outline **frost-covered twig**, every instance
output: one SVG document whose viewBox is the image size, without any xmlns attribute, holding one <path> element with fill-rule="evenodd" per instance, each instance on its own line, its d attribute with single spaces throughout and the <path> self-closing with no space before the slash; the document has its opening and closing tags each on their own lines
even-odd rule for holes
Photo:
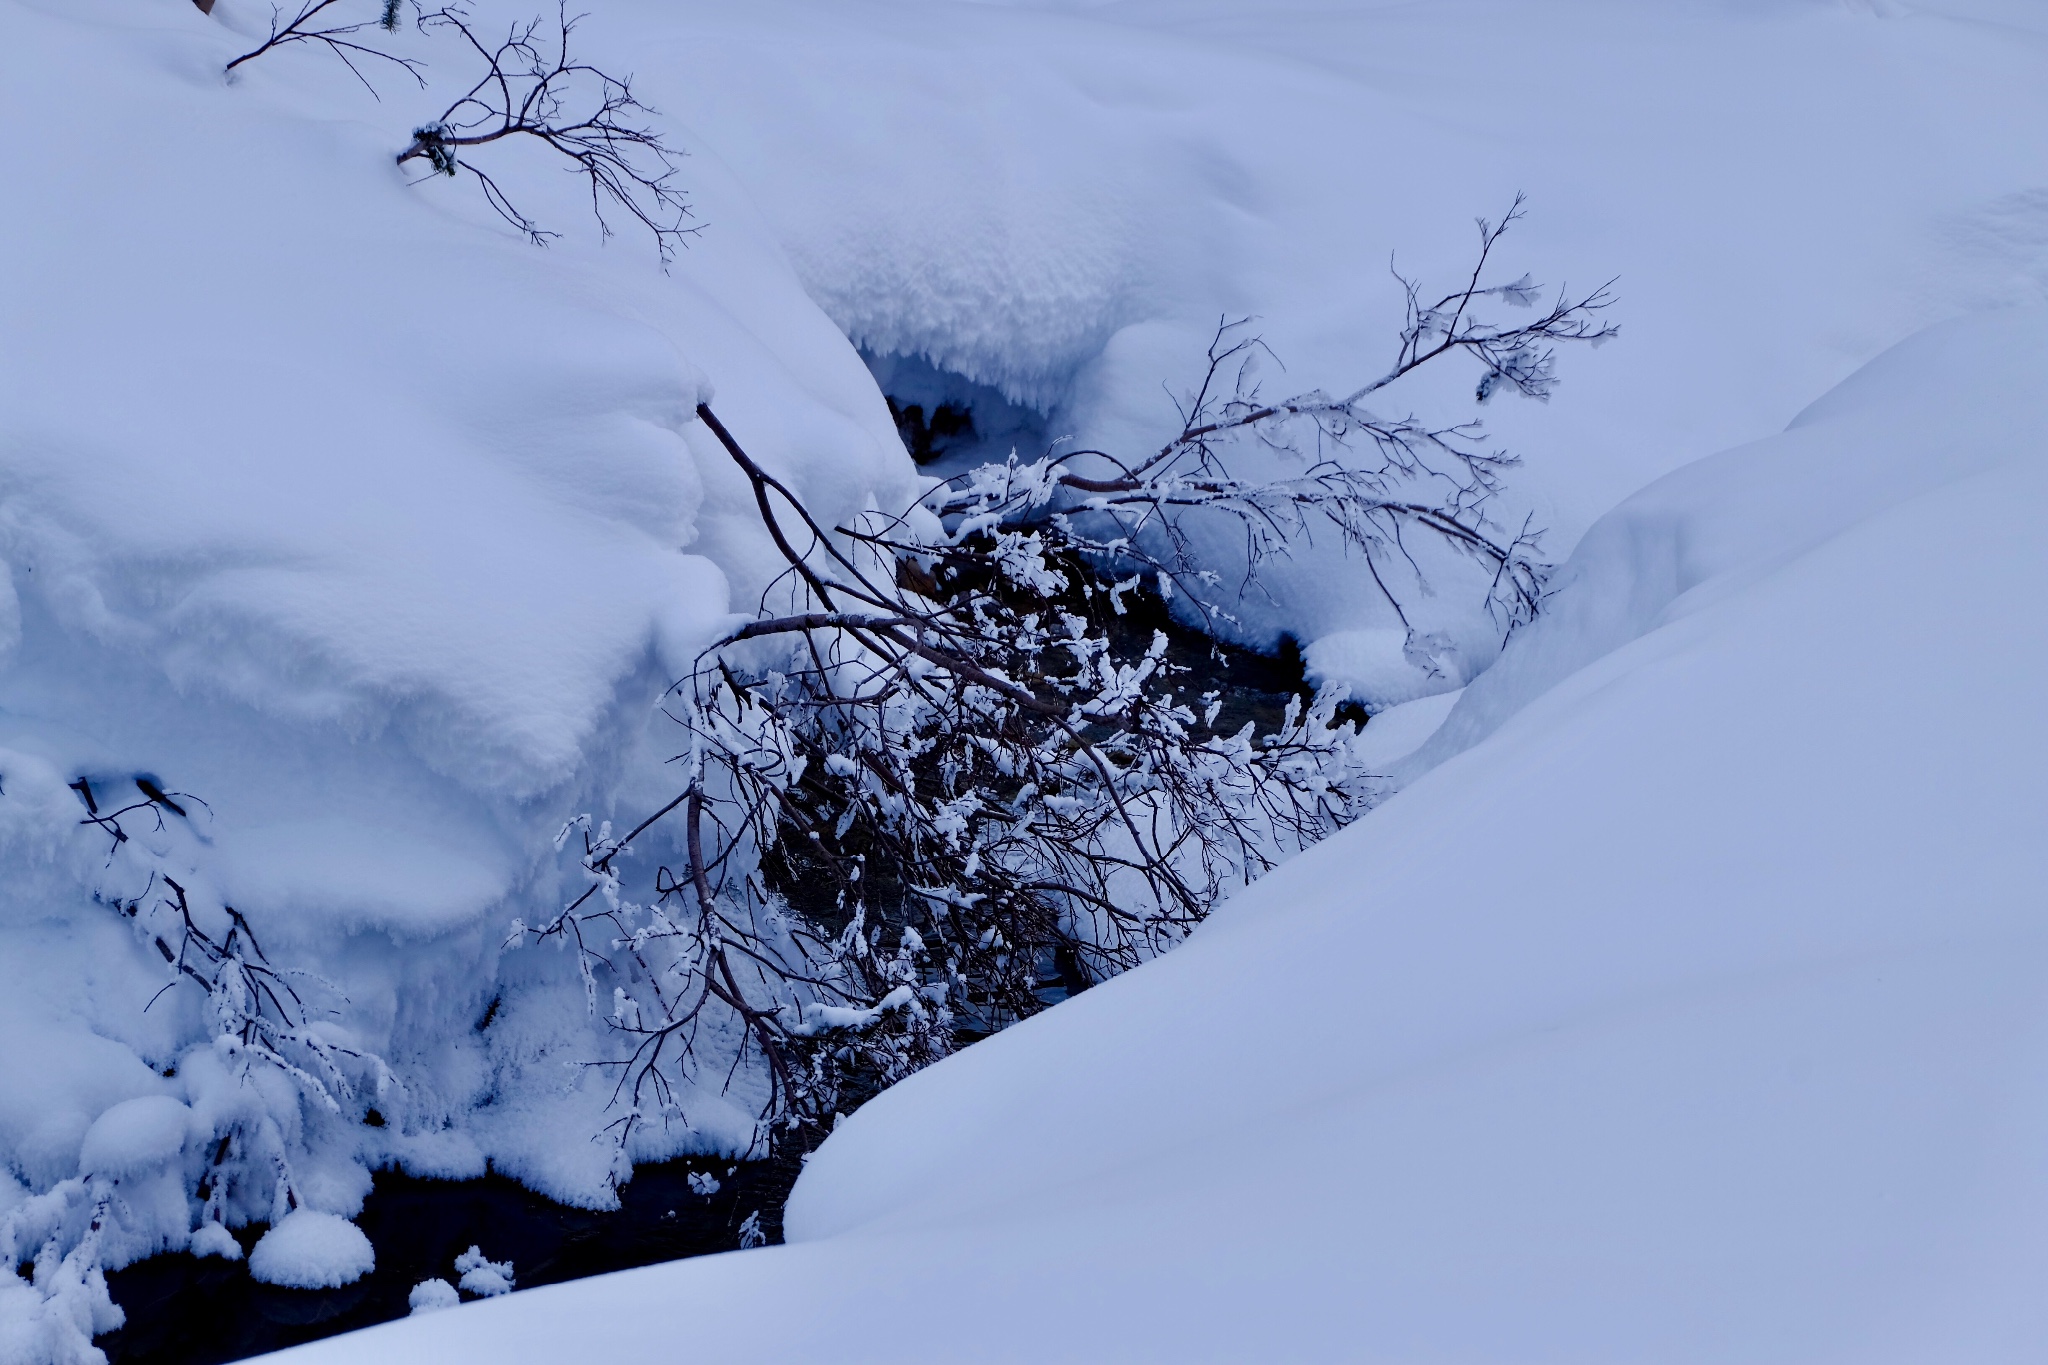
<svg viewBox="0 0 2048 1365">
<path fill-rule="evenodd" d="M 10 1345 L 9 1360 L 48 1361 L 60 1365 L 104 1365 L 107 1357 L 91 1343 L 95 1336 L 123 1326 L 126 1314 L 111 1300 L 105 1276 L 102 1248 L 117 1197 L 110 1181 L 73 1178 L 25 1200 L 0 1217 L 0 1271 L 10 1283 L 0 1280 L 0 1337 Z M 32 1264 L 31 1280 L 24 1285 L 14 1271 L 24 1261 Z"/>
<path fill-rule="evenodd" d="M 1484 566 L 1490 578 L 1486 604 L 1505 635 L 1535 615 L 1544 575 L 1533 526 L 1499 527 L 1488 514 L 1515 456 L 1486 446 L 1479 422 L 1435 424 L 1375 410 L 1367 402 L 1422 366 L 1450 355 L 1467 355 L 1483 367 L 1475 394 L 1482 403 L 1503 389 L 1545 401 L 1556 385 L 1555 347 L 1580 341 L 1596 347 L 1619 333 L 1602 315 L 1612 304 L 1611 284 L 1576 297 L 1562 290 L 1540 315 L 1512 326 L 1488 319 L 1487 303 L 1533 309 L 1542 289 L 1527 275 L 1502 285 L 1481 283 L 1500 239 L 1524 214 L 1519 195 L 1499 223 L 1480 218 L 1478 259 L 1460 287 L 1427 304 L 1418 283 L 1401 277 L 1407 308 L 1392 365 L 1339 399 L 1317 390 L 1278 401 L 1264 400 L 1255 373 L 1264 345 L 1242 319 L 1221 321 L 1209 348 L 1205 372 L 1181 406 L 1182 431 L 1135 462 L 1095 449 L 1071 450 L 1030 462 L 983 466 L 951 479 L 926 504 L 960 537 L 993 527 L 1043 524 L 1080 549 L 1156 576 L 1214 627 L 1232 623 L 1215 565 L 1205 564 L 1190 535 L 1190 518 L 1225 519 L 1238 530 L 1248 580 L 1262 563 L 1328 526 L 1363 557 L 1381 593 L 1404 624 L 1409 617 L 1389 575 L 1422 578 L 1406 538 L 1418 534 Z M 1246 478 L 1232 467 L 1235 446 L 1247 441 L 1299 464 L 1287 477 Z"/>
<path fill-rule="evenodd" d="M 147 852 L 132 854 L 131 865 L 145 878 L 140 892 L 106 898 L 163 960 L 173 975 L 158 997 L 184 980 L 203 991 L 208 1038 L 224 1057 L 277 1068 L 310 1099 L 333 1114 L 357 1099 L 357 1087 L 347 1073 L 352 1069 L 368 1077 L 374 1092 L 381 1095 L 391 1083 L 391 1073 L 380 1057 L 324 1039 L 294 980 L 316 986 L 339 998 L 339 988 L 312 973 L 273 966 L 246 915 L 225 902 L 218 907 L 216 927 L 207 929 L 188 889 Z M 123 822 L 139 813 L 148 814 L 156 831 L 164 828 L 163 813 L 189 819 L 181 800 L 203 808 L 204 802 L 186 792 L 167 792 L 150 777 L 134 780 L 145 800 L 103 811 L 90 780 L 82 777 L 70 785 L 87 809 L 81 824 L 99 829 L 111 839 L 110 859 L 137 847 Z"/>
<path fill-rule="evenodd" d="M 191 1245 L 213 1254 L 241 1254 L 225 1230 L 251 1221 L 276 1222 L 303 1204 L 293 1158 L 304 1151 L 307 1102 L 328 1115 L 359 1121 L 395 1082 L 381 1058 L 328 1035 L 306 997 L 312 989 L 341 997 L 331 982 L 274 964 L 246 915 L 228 904 L 206 905 L 170 867 L 175 825 L 206 814 L 205 802 L 140 775 L 132 782 L 141 799 L 115 805 L 85 776 L 69 784 L 85 809 L 80 824 L 109 839 L 105 883 L 94 894 L 131 926 L 141 944 L 163 964 L 169 978 L 143 1008 L 155 1009 L 183 982 L 202 993 L 173 1068 L 191 1110 L 173 1106 L 185 1145 L 149 1155 L 162 1169 L 89 1169 L 90 1133 L 78 1173 L 0 1216 L 0 1267 L 34 1261 L 33 1283 L 12 1290 L 0 1279 L 1 1315 L 32 1324 L 37 1350 L 52 1360 L 103 1360 L 90 1338 L 119 1325 L 122 1315 L 107 1297 L 104 1270 L 148 1249 Z M 121 1155 L 123 1121 L 108 1118 L 117 1164 L 136 1159 Z M 168 1181 L 175 1188 L 144 1197 L 136 1181 Z M 164 1105 L 169 1097 L 155 1096 L 132 1103 Z"/>
</svg>

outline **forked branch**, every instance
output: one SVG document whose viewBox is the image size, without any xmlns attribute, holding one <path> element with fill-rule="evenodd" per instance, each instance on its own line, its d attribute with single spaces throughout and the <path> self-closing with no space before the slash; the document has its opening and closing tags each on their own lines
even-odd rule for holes
<svg viewBox="0 0 2048 1365">
<path fill-rule="evenodd" d="M 411 143 L 396 156 L 399 165 L 421 160 L 436 173 L 453 177 L 466 170 L 475 177 L 492 209 L 538 245 L 558 237 L 518 207 L 500 183 L 473 159 L 477 150 L 509 139 L 529 139 L 562 156 L 584 180 L 602 234 L 612 236 L 612 215 L 624 214 L 651 234 L 664 265 L 696 229 L 688 225 L 689 205 L 676 182 L 676 152 L 647 121 L 655 113 L 634 96 L 629 77 L 616 77 L 571 55 L 571 37 L 581 16 L 571 16 L 562 3 L 551 29 L 543 18 L 514 27 L 495 44 L 481 38 L 462 7 L 442 8 L 420 18 L 422 29 L 453 32 L 482 60 L 485 73 L 435 120 L 416 129 Z"/>
<path fill-rule="evenodd" d="M 400 26 L 400 0 L 377 0 L 378 17 L 338 23 L 328 15 L 340 4 L 355 4 L 358 0 L 304 0 L 289 20 L 282 8 L 273 7 L 269 35 L 262 44 L 225 64 L 227 73 L 279 47 L 300 43 L 319 45 L 343 62 L 374 97 L 382 98 L 357 62 L 364 61 L 386 62 L 401 68 L 423 89 L 426 83 L 421 63 L 358 40 L 355 36 L 373 28 L 394 34 Z"/>
</svg>

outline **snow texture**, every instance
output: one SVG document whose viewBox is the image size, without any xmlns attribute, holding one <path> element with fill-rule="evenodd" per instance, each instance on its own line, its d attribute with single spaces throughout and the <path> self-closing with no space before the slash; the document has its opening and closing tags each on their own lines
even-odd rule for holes
<svg viewBox="0 0 2048 1365">
<path fill-rule="evenodd" d="M 1621 342 L 1563 362 L 1563 386 L 1550 404 L 1495 402 L 1483 414 L 1503 445 L 1530 457 L 1499 513 L 1512 525 L 1528 510 L 1561 558 L 1596 517 L 1652 477 L 1784 425 L 1803 403 L 1909 332 L 1962 311 L 2048 301 L 2048 85 L 2041 80 L 2041 11 L 2024 0 L 1681 0 L 1650 6 L 1619 0 L 1448 0 L 1252 5 L 1215 0 L 1091 0 L 980 4 L 941 0 L 761 0 L 746 7 L 687 0 L 615 0 L 617 22 L 638 28 L 642 78 L 746 180 L 808 288 L 847 333 L 879 356 L 915 356 L 1049 413 L 1044 431 L 1092 448 L 1150 451 L 1178 427 L 1171 399 L 1191 381 L 1218 316 L 1253 316 L 1284 367 L 1267 366 L 1268 394 L 1349 388 L 1386 361 L 1401 296 L 1387 267 L 1438 280 L 1468 265 L 1471 221 L 1527 191 L 1532 215 L 1506 242 L 1502 275 L 1583 288 L 1619 276 Z M 1301 637 L 1399 625 L 1359 569 L 1333 548 L 1279 569 L 1241 604 L 1250 634 Z M 1476 416 L 1469 370 L 1401 385 L 1388 408 L 1458 419 Z M 1484 666 L 1494 642 L 1449 583 L 1420 621 Z"/>
<path fill-rule="evenodd" d="M 911 500 L 918 485 L 858 353 L 806 296 L 741 189 L 711 154 L 687 160 L 688 188 L 709 232 L 664 276 L 648 242 L 599 243 L 586 206 L 543 164 L 529 204 L 566 235 L 545 252 L 511 234 L 460 186 L 406 184 L 391 155 L 445 85 L 371 99 L 342 66 L 307 48 L 280 49 L 223 82 L 219 70 L 269 23 L 267 4 L 222 0 L 209 19 L 190 5 L 0 0 L 19 73 L 0 106 L 18 124 L 64 108 L 66 133 L 0 148 L 7 200 L 36 210 L 0 216 L 7 326 L 0 344 L 0 898 L 0 1219 L 23 1197 L 64 1189 L 64 1237 L 82 1235 L 93 1176 L 127 1182 L 101 1253 L 109 1266 L 184 1244 L 204 1218 L 263 1223 L 281 1214 L 268 1181 L 237 1181 L 216 1216 L 189 1200 L 222 1136 L 252 1171 L 280 1158 L 309 1209 L 353 1216 L 378 1164 L 452 1177 L 496 1167 L 561 1200 L 605 1207 L 632 1158 L 743 1150 L 755 1137 L 744 1097 L 701 1096 L 687 1125 L 652 1125 L 629 1155 L 588 1140 L 607 1120 L 608 1082 L 564 1064 L 604 1053 L 604 1032 L 559 958 L 500 950 L 511 919 L 546 914 L 578 874 L 550 837 L 578 811 L 640 813 L 668 796 L 677 737 L 654 703 L 702 645 L 757 597 L 777 561 L 724 454 L 692 418 L 713 392 L 727 423 L 830 519 Z M 309 1038 L 389 1064 L 354 1076 L 336 1111 L 283 1073 L 247 1079 L 204 999 L 116 907 L 164 895 L 166 875 L 182 884 L 214 934 L 232 904 L 311 1003 Z M 89 825 L 80 781 L 109 808 L 141 803 L 120 849 Z M 622 50 L 593 17 L 593 56 Z"/>
<path fill-rule="evenodd" d="M 310 1209 L 293 1210 L 261 1237 L 248 1256 L 250 1276 L 262 1282 L 297 1289 L 337 1288 L 350 1284 L 374 1270 L 374 1251 L 366 1235 L 350 1221 L 339 1216 Z"/>
<path fill-rule="evenodd" d="M 78 1158 L 81 1175 L 113 1179 L 142 1175 L 162 1169 L 181 1156 L 193 1118 L 190 1109 L 175 1099 L 160 1095 L 141 1097 L 116 1104 L 101 1114 L 84 1136 Z"/>
</svg>

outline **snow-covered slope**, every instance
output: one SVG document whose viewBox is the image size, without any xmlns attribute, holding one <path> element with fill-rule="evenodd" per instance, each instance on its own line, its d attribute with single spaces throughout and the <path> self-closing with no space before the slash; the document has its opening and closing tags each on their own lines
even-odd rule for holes
<svg viewBox="0 0 2048 1365">
<path fill-rule="evenodd" d="M 2048 1344 L 2048 1002 L 2038 863 L 2048 839 L 2048 725 L 2038 703 L 2048 652 L 2036 623 L 2048 516 L 2048 312 L 2008 311 L 1943 326 L 1899 346 L 1814 405 L 1783 435 L 1691 465 L 1626 501 L 1588 533 L 1554 614 L 1460 700 L 1468 745 L 1364 820 L 1246 891 L 1180 949 L 910 1079 L 861 1109 L 813 1158 L 787 1210 L 791 1246 L 677 1263 L 513 1296 L 288 1352 L 296 1362 L 719 1358 L 777 1361 L 1905 1362 L 2037 1360 Z"/>
<path fill-rule="evenodd" d="M 226 83 L 219 70 L 268 19 L 265 6 L 3 1 L 14 75 L 0 101 L 11 126 L 62 123 L 0 149 L 0 282 L 0 1020 L 0 1209 L 75 1174 L 86 1129 L 115 1101 L 158 1093 L 195 1104 L 192 1163 L 226 1103 L 180 1055 L 210 1035 L 192 990 L 157 997 L 171 975 L 111 904 L 175 877 L 209 916 L 240 906 L 275 964 L 324 975 L 332 1044 L 380 1052 L 397 1071 L 377 1129 L 282 1118 L 308 1201 L 353 1214 L 376 1162 L 475 1175 L 488 1157 L 559 1198 L 604 1201 L 614 1170 L 595 1132 L 610 1092 L 563 1063 L 597 1053 L 574 970 L 498 954 L 510 919 L 559 905 L 554 831 L 578 811 L 647 810 L 678 743 L 652 703 L 734 608 L 748 609 L 772 557 L 738 479 L 691 413 L 704 396 L 832 517 L 912 496 L 912 472 L 866 369 L 800 285 L 715 159 L 685 163 L 698 213 L 719 223 L 663 276 L 651 243 L 622 236 L 602 251 L 571 186 L 544 164 L 528 193 L 564 240 L 544 252 L 509 234 L 465 185 L 409 186 L 392 159 L 411 125 L 312 49 L 281 48 Z M 105 810 L 141 800 L 138 776 L 176 794 L 182 816 L 143 806 L 117 858 L 70 784 L 84 778 Z M 670 1132 L 656 1144 L 746 1145 L 752 1118 L 707 1098 L 696 1133 Z M 172 1227 L 145 1217 L 132 1252 L 184 1244 L 183 1201 Z M 490 1034 L 475 1027 L 500 994 Z"/>
<path fill-rule="evenodd" d="M 1254 313 L 1289 369 L 1274 388 L 1336 387 L 1381 365 L 1397 299 L 1384 260 L 1433 278 L 1467 262 L 1466 217 L 1533 195 L 1505 266 L 1580 285 L 1622 275 L 1624 342 L 1571 361 L 1557 402 L 1488 410 L 1504 441 L 1532 455 L 1510 494 L 1570 544 L 1625 492 L 1713 450 L 1781 428 L 1801 404 L 1927 321 L 2048 298 L 2048 23 L 2032 0 L 1448 0 L 971 5 L 954 0 L 602 0 L 582 36 L 666 114 L 703 231 L 667 276 L 628 233 L 599 250 L 572 178 L 525 166 L 521 202 L 566 237 L 537 251 L 456 182 L 407 187 L 391 154 L 451 96 L 387 72 L 379 102 L 319 52 L 288 48 L 219 79 L 268 19 L 259 0 L 0 0 L 9 50 L 0 227 L 0 1215 L 106 1161 L 137 1193 L 106 1260 L 184 1245 L 195 1185 L 221 1130 L 274 1121 L 313 1212 L 354 1210 L 377 1162 L 454 1175 L 496 1166 L 560 1198 L 602 1203 L 615 1177 L 583 988 L 556 954 L 501 952 L 508 922 L 557 908 L 568 866 L 549 841 L 565 816 L 646 811 L 676 744 L 651 701 L 730 609 L 748 609 L 769 562 L 743 493 L 688 412 L 709 391 L 729 424 L 828 517 L 909 499 L 914 479 L 853 340 L 994 384 L 1094 443 L 1152 443 L 1217 314 Z M 1470 689 L 1403 778 L 1443 765 L 1354 836 L 1227 912 L 1187 955 L 980 1049 L 863 1114 L 822 1155 L 791 1216 L 811 1246 L 677 1272 L 688 1294 L 804 1292 L 883 1302 L 896 1247 L 905 1285 L 982 1264 L 981 1288 L 946 1279 L 960 1324 L 1076 1279 L 1098 1303 L 1180 1285 L 1188 1353 L 1242 1346 L 1220 1324 L 1278 1333 L 1287 1294 L 1322 1294 L 1333 1237 L 1423 1279 L 1378 1279 L 1385 1317 L 1441 1343 L 1427 1269 L 1499 1244 L 1491 1284 L 1510 1284 L 1546 1207 L 1497 1184 L 1554 1140 L 1615 1171 L 1630 1130 L 1684 1169 L 1722 1129 L 1689 1119 L 1659 1148 L 1650 1109 L 1712 1103 L 1705 1027 L 1609 1134 L 1536 1125 L 1524 1148 L 1457 1147 L 1400 1105 L 1516 1115 L 1425 1060 L 1620 1000 L 1755 967 L 1764 939 L 1880 949 L 1797 918 L 1870 893 L 1982 915 L 2033 792 L 2009 791 L 2034 736 L 2000 678 L 2024 677 L 2024 578 L 1990 528 L 2039 506 L 2025 472 L 1935 493 L 1965 467 L 2024 451 L 2034 323 L 1923 340 L 1781 438 L 1682 472 L 1587 534 L 1554 620 Z M 275 961 L 319 972 L 329 1043 L 379 1052 L 397 1072 L 374 1127 L 222 1083 L 197 1006 L 114 908 L 157 872 L 250 915 Z M 1258 628 L 1296 631 L 1334 676 L 1374 672 L 1387 622 L 1356 568 L 1323 557 L 1277 573 Z M 113 859 L 70 784 L 131 801 L 147 782 L 195 797 Z M 1695 918 L 1648 958 L 1583 948 L 1666 891 Z M 1563 1245 L 1613 1257 L 1616 1296 L 1652 1272 L 1597 1209 L 1550 1224 Z M 704 1096 L 688 1132 L 647 1127 L 640 1155 L 749 1138 L 746 1106 Z M 1356 1182 L 1469 1157 L 1470 1205 Z M 1685 1178 L 1595 1195 L 1685 1223 Z M 1464 415 L 1469 375 L 1407 395 L 1424 412 Z M 1480 665 L 1486 633 L 1447 595 L 1440 609 Z M 1447 1092 L 1351 1091 L 1402 1068 Z M 1954 1260 L 1955 1304 L 2005 1283 Z M 1275 994 L 1313 1000 L 1314 1027 L 1259 1007 Z M 1920 1095 L 1908 1053 L 1871 1084 Z M 1787 1240 L 1756 1281 L 1797 1285 Z M 1853 1094 L 1808 1129 L 1855 1129 Z M 1799 1066 L 1849 1086 L 1818 1043 Z M 1893 1199 L 1964 1197 L 1910 1180 Z M 631 1295 L 647 1276 L 567 1292 Z M 1701 1184 L 1703 1209 L 1752 1207 Z M 1875 546 L 1874 516 L 1914 521 Z"/>
</svg>

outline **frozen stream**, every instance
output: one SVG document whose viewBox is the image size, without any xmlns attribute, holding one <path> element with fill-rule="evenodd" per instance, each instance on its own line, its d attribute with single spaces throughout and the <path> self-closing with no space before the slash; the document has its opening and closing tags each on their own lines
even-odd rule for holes
<svg viewBox="0 0 2048 1365">
<path fill-rule="evenodd" d="M 664 1261 L 734 1249 L 745 1217 L 758 1210 L 762 1229 L 772 1242 L 781 1240 L 781 1209 L 801 1162 L 791 1158 L 740 1163 L 697 1157 L 641 1167 L 621 1192 L 622 1208 L 600 1213 L 558 1205 L 499 1175 L 455 1183 L 382 1172 L 357 1221 L 376 1248 L 376 1269 L 364 1279 L 338 1290 L 308 1291 L 260 1285 L 247 1274 L 245 1263 L 178 1254 L 153 1257 L 108 1277 L 113 1298 L 127 1313 L 127 1326 L 97 1341 L 114 1365 L 214 1365 L 406 1316 L 410 1290 L 424 1279 L 455 1279 L 453 1260 L 474 1244 L 494 1261 L 512 1260 L 520 1289 Z M 715 1178 L 719 1187 L 707 1196 L 692 1189 L 690 1176 Z M 246 1252 L 263 1229 L 251 1226 L 239 1234 Z"/>
</svg>

